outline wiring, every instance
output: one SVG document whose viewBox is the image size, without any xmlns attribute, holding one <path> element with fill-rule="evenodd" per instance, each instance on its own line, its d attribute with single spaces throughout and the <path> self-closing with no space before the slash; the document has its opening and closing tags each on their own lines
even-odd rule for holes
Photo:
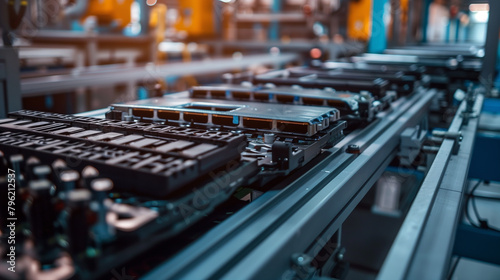
<svg viewBox="0 0 500 280">
<path fill-rule="evenodd" d="M 471 190 L 467 199 L 466 207 L 466 218 L 468 219 L 472 226 L 479 228 L 487 229 L 492 230 L 498 232 L 500 232 L 500 230 L 490 226 L 487 221 L 486 219 L 482 219 L 479 213 L 476 202 L 476 197 L 474 194 L 475 191 L 479 186 L 482 182 L 480 179 L 474 186 Z M 470 203 L 471 201 L 473 210 L 479 224 L 479 225 L 474 223 L 470 216 L 469 211 L 469 201 Z"/>
</svg>

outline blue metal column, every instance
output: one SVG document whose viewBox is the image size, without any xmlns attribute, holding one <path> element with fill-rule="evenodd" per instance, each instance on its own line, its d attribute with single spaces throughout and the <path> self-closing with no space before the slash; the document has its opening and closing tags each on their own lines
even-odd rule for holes
<svg viewBox="0 0 500 280">
<path fill-rule="evenodd" d="M 140 17 L 141 33 L 139 34 L 146 35 L 147 35 L 149 31 L 149 19 L 150 11 L 149 6 L 148 6 L 146 1 L 137 1 L 135 2 L 139 3 L 140 9 Z"/>
<path fill-rule="evenodd" d="M 476 134 L 476 140 L 469 170 L 469 177 L 490 181 L 500 181 L 500 130 L 498 125 L 492 123 L 485 127 L 479 127 L 480 131 Z M 500 99 L 494 98 L 485 99 L 481 114 L 484 118 L 490 115 L 494 116 L 500 114 Z"/>
<path fill-rule="evenodd" d="M 279 40 L 279 21 L 273 21 L 270 23 L 269 32 L 269 38 L 271 41 L 275 41 Z M 271 8 L 271 12 L 275 14 L 280 13 L 282 9 L 282 1 L 280 0 L 273 0 L 272 6 Z"/>
<path fill-rule="evenodd" d="M 460 22 L 460 20 L 457 16 L 456 22 L 455 37 L 455 42 L 458 42 L 459 41 L 460 27 L 461 27 Z"/>
</svg>

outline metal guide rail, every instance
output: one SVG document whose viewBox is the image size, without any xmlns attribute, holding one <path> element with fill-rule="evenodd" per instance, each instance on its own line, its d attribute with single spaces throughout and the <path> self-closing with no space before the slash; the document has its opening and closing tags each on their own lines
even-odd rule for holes
<svg viewBox="0 0 500 280">
<path fill-rule="evenodd" d="M 330 124 L 340 119 L 340 111 L 334 108 L 311 107 L 277 104 L 263 104 L 248 102 L 237 102 L 227 101 L 209 102 L 205 100 L 173 97 L 157 99 L 153 101 L 140 101 L 129 104 L 113 104 L 111 113 L 109 117 L 121 120 L 132 119 L 146 121 L 185 124 L 193 124 L 211 127 L 227 127 L 240 130 L 256 130 L 296 135 L 312 136 L 330 126 Z"/>
<path fill-rule="evenodd" d="M 398 72 L 402 72 L 406 75 L 410 75 L 416 77 L 417 80 L 422 80 L 425 74 L 426 68 L 427 67 L 419 65 L 413 64 L 408 65 L 382 64 L 370 64 L 363 62 L 333 62 L 325 62 L 314 66 L 313 68 L 317 69 L 330 70 L 337 70 L 339 69 L 349 71 L 354 71 L 357 73 L 367 73 L 375 75 L 381 73 L 386 73 L 393 74 Z"/>
<path fill-rule="evenodd" d="M 471 58 L 480 58 L 484 57 L 484 49 L 482 46 L 468 45 L 461 46 L 459 45 L 455 45 L 451 49 L 449 45 L 416 45 L 412 46 L 407 46 L 399 47 L 395 49 L 387 49 L 383 52 L 386 54 L 405 55 L 414 55 L 422 57 L 433 58 L 440 58 L 447 57 L 454 58 L 458 57 Z"/>
<path fill-rule="evenodd" d="M 366 53 L 361 56 L 352 57 L 351 60 L 355 62 L 363 62 L 377 64 L 391 64 L 404 65 L 415 64 L 433 68 L 445 68 L 451 70 L 461 69 L 466 70 L 474 70 L 479 71 L 481 68 L 481 59 L 477 58 L 465 58 L 461 56 L 451 57 L 451 58 L 444 54 L 433 57 L 423 57 L 411 55 L 374 54 L 368 54 Z"/>
<path fill-rule="evenodd" d="M 300 77 L 290 77 L 288 70 L 281 70 L 258 75 L 253 78 L 253 82 L 257 84 L 264 84 L 271 83 L 279 86 L 283 85 L 287 86 L 298 85 L 305 88 L 324 88 L 329 87 L 341 91 L 350 91 L 355 92 L 368 91 L 378 98 L 382 98 L 386 96 L 389 89 L 390 89 L 388 81 L 380 78 L 375 77 L 371 79 L 362 80 L 344 79 L 341 78 L 337 79 L 333 77 L 319 77 L 315 75 L 307 75 Z"/>
<path fill-rule="evenodd" d="M 482 94 L 478 94 L 471 102 L 463 101 L 447 131 L 442 133 L 444 139 L 420 189 L 411 207 L 385 260 L 377 279 L 442 279 L 447 277 L 450 264 L 456 229 L 458 224 L 462 207 L 462 200 L 466 191 L 468 170 L 478 123 L 477 115 L 481 110 L 483 99 Z"/>
</svg>

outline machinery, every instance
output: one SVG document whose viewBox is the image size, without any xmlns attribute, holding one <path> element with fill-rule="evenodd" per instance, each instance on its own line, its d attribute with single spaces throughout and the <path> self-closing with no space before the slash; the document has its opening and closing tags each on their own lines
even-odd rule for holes
<svg viewBox="0 0 500 280">
<path fill-rule="evenodd" d="M 145 279 L 266 278 L 303 279 L 344 278 L 350 269 L 343 257 L 345 251 L 341 226 L 388 166 L 422 171 L 426 174 L 421 187 L 405 195 L 400 185 L 397 192 L 377 188 L 376 208 L 408 212 L 400 232 L 417 225 L 420 230 L 398 236 L 381 270 L 380 279 L 400 279 L 420 275 L 419 262 L 410 262 L 427 243 L 425 222 L 433 223 L 433 204 L 439 205 L 442 183 L 462 173 L 462 185 L 456 185 L 457 191 L 464 192 L 465 172 L 477 124 L 475 116 L 482 104 L 481 88 L 463 87 L 465 80 L 477 79 L 475 59 L 472 55 L 457 65 L 450 65 L 450 57 L 433 58 L 428 64 L 425 56 L 402 60 L 397 56 L 365 56 L 351 58 L 352 62 L 330 62 L 269 72 L 226 84 L 194 87 L 190 90 L 156 98 L 111 105 L 105 114 L 68 115 L 24 110 L 12 112 L 0 122 L 1 165 L 9 172 L 2 178 L 3 204 L 10 206 L 2 210 L 2 252 L 15 252 L 15 261 L 2 263 L 2 272 L 14 269 L 29 279 L 38 276 L 84 279 L 103 279 L 140 276 Z M 454 114 L 448 130 L 432 131 L 430 127 L 449 126 L 440 116 L 443 102 L 449 100 L 449 78 L 468 93 Z M 465 161 L 452 168 L 436 163 L 457 156 L 465 156 Z M 405 210 L 386 202 L 415 199 L 412 207 Z M 437 253 L 441 261 L 450 260 L 449 250 Z M 446 86 L 433 82 L 446 72 Z M 419 204 L 427 204 L 427 214 L 417 209 Z M 15 246 L 7 246 L 10 236 L 15 236 Z M 410 250 L 401 252 L 398 248 L 412 243 Z M 452 234 L 452 224 L 440 234 Z"/>
</svg>

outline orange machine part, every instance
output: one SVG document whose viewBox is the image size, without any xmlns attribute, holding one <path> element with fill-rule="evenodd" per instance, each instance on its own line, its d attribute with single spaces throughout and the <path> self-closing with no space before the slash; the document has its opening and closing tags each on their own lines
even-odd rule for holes
<svg viewBox="0 0 500 280">
<path fill-rule="evenodd" d="M 350 39 L 368 41 L 370 37 L 371 33 L 372 21 L 372 0 L 358 0 L 354 1 L 350 0 L 348 6 L 347 29 L 347 34 Z"/>
<path fill-rule="evenodd" d="M 179 4 L 179 17 L 175 26 L 177 30 L 187 32 L 189 36 L 197 37 L 204 36 L 209 36 L 214 34 L 214 5 L 213 1 L 201 0 L 183 0 L 178 2 Z"/>
<path fill-rule="evenodd" d="M 87 11 L 83 17 L 83 20 L 89 16 L 94 16 L 97 18 L 99 25 L 107 25 L 114 21 L 117 22 L 119 27 L 122 28 L 126 27 L 131 21 L 131 6 L 134 0 L 89 0 L 88 8 Z"/>
</svg>

